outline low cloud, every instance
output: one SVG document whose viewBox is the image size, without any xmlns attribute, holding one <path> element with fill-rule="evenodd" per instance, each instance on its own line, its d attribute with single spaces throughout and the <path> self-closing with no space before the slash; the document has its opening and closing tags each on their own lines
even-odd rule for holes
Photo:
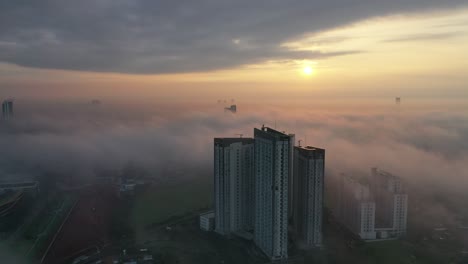
<svg viewBox="0 0 468 264">
<path fill-rule="evenodd" d="M 302 143 L 325 148 L 327 152 L 327 171 L 332 172 L 356 171 L 367 174 L 371 166 L 377 166 L 401 176 L 411 183 L 437 187 L 453 191 L 464 191 L 468 186 L 468 114 L 457 111 L 439 111 L 429 108 L 424 111 L 403 106 L 392 108 L 377 107 L 373 109 L 357 108 L 330 105 L 326 108 L 306 106 L 297 107 L 248 105 L 242 106 L 238 114 L 226 114 L 219 104 L 196 106 L 177 105 L 153 107 L 149 106 L 105 105 L 100 106 L 80 105 L 37 105 L 25 106 L 17 112 L 15 119 L 0 126 L 0 165 L 4 174 L 53 172 L 60 175 L 86 179 L 93 178 L 97 169 L 120 170 L 130 162 L 151 172 L 154 177 L 159 177 L 162 171 L 168 168 L 200 168 L 210 174 L 212 163 L 212 141 L 214 137 L 234 137 L 239 133 L 252 137 L 254 127 L 259 127 L 263 124 L 273 126 L 277 124 L 278 129 L 293 133 Z"/>
</svg>

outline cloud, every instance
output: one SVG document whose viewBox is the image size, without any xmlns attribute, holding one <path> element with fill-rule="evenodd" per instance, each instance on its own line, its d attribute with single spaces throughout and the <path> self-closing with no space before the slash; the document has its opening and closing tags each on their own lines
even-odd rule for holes
<svg viewBox="0 0 468 264">
<path fill-rule="evenodd" d="M 446 32 L 444 33 L 437 33 L 417 34 L 407 35 L 402 37 L 384 40 L 384 42 L 400 42 L 419 41 L 427 41 L 440 40 L 444 40 L 458 37 L 464 33 L 465 32 Z"/>
<path fill-rule="evenodd" d="M 107 101 L 98 106 L 66 102 L 30 103 L 18 100 L 14 119 L 0 124 L 0 177 L 51 175 L 60 183 L 81 185 L 104 173 L 117 176 L 129 167 L 161 181 L 206 180 L 212 177 L 213 137 L 237 137 L 240 132 L 246 137 L 252 137 L 254 127 L 259 127 L 263 124 L 296 134 L 296 139 L 305 144 L 326 149 L 326 178 L 345 172 L 358 177 L 370 174 L 370 168 L 376 166 L 402 177 L 410 188 L 410 221 L 420 228 L 430 228 L 440 224 L 456 224 L 465 207 L 466 193 L 468 186 L 468 113 L 465 108 L 451 107 L 449 103 L 427 104 L 423 106 L 411 106 L 409 102 L 392 108 L 385 104 L 372 106 L 343 102 L 314 101 L 305 103 L 257 104 L 238 104 L 238 114 L 224 113 L 222 104 L 172 104 L 114 103 Z"/>
<path fill-rule="evenodd" d="M 150 0 L 128 1 L 89 0 L 69 2 L 54 0 L 30 1 L 1 1 L 0 9 L 0 61 L 29 67 L 108 72 L 141 73 L 146 74 L 203 71 L 225 68 L 271 60 L 294 59 L 316 59 L 349 54 L 356 50 L 342 50 L 336 53 L 291 51 L 280 45 L 303 34 L 321 31 L 371 17 L 406 12 L 422 11 L 440 8 L 452 8 L 465 4 L 463 0 L 438 1 L 434 0 L 384 1 L 356 0 L 352 2 L 334 1 L 246 1 L 154 1 Z"/>
<path fill-rule="evenodd" d="M 14 120 L 0 125 L 0 166 L 5 174 L 49 173 L 86 180 L 93 177 L 97 170 L 121 171 L 129 162 L 148 171 L 155 177 L 161 177 L 163 171 L 170 169 L 184 170 L 189 177 L 196 177 L 187 172 L 195 169 L 210 174 L 212 163 L 212 138 L 217 137 L 232 137 L 241 132 L 245 137 L 252 136 L 254 127 L 259 127 L 265 123 L 294 134 L 306 144 L 325 148 L 327 152 L 327 171 L 332 172 L 355 171 L 367 174 L 370 167 L 378 166 L 403 177 L 413 184 L 428 186 L 433 186 L 453 192 L 466 190 L 468 186 L 468 115 L 464 112 L 430 109 L 406 108 L 402 106 L 397 109 L 378 107 L 372 109 L 354 108 L 345 104 L 327 104 L 326 110 L 320 105 L 295 106 L 241 105 L 242 111 L 235 115 L 225 113 L 220 105 L 185 105 L 161 106 L 118 104 L 109 103 L 96 107 L 89 105 L 69 104 L 21 104 Z"/>
</svg>

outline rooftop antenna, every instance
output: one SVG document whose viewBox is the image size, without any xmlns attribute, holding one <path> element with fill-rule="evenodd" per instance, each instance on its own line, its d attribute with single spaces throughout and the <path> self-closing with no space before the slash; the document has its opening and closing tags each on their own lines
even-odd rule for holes
<svg viewBox="0 0 468 264">
<path fill-rule="evenodd" d="M 277 123 L 275 119 L 275 126 L 274 124 L 275 131 L 277 127 Z"/>
<path fill-rule="evenodd" d="M 298 146 L 301 147 L 301 141 L 303 140 L 298 140 Z"/>
<path fill-rule="evenodd" d="M 243 134 L 241 133 L 238 133 L 234 135 L 238 135 L 241 139 L 243 136 Z"/>
<path fill-rule="evenodd" d="M 305 134 L 305 144 L 307 147 L 307 136 Z"/>
</svg>

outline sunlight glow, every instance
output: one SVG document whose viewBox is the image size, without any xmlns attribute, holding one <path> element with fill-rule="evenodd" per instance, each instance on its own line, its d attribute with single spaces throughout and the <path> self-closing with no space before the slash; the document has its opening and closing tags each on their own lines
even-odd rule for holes
<svg viewBox="0 0 468 264">
<path fill-rule="evenodd" d="M 309 66 L 307 66 L 303 68 L 303 73 L 307 75 L 312 75 L 313 71 L 314 72 L 312 68 Z"/>
</svg>

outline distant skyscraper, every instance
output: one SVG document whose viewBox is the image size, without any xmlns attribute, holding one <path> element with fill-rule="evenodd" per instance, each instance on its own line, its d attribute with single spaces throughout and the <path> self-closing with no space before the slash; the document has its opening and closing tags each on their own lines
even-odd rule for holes
<svg viewBox="0 0 468 264">
<path fill-rule="evenodd" d="M 325 150 L 308 146 L 304 147 L 296 146 L 294 150 L 294 211 L 293 224 L 296 235 L 303 247 L 307 248 L 318 247 L 322 246 L 322 221 L 323 211 L 324 179 Z"/>
<path fill-rule="evenodd" d="M 292 176 L 291 173 L 292 159 L 291 146 L 293 143 L 293 137 L 270 128 L 254 129 L 255 141 L 255 215 L 254 242 L 270 259 L 275 260 L 286 259 L 288 256 L 288 184 Z"/>
<path fill-rule="evenodd" d="M 376 228 L 377 228 L 386 232 L 381 232 L 382 236 L 399 237 L 406 233 L 407 221 L 407 210 L 408 196 L 405 191 L 403 184 L 400 178 L 387 172 L 375 168 L 371 168 L 371 182 L 372 192 L 374 193 L 376 204 Z"/>
<path fill-rule="evenodd" d="M 215 218 L 215 231 L 220 234 L 225 235 L 229 235 L 234 232 L 253 229 L 254 215 L 254 173 L 253 169 L 254 143 L 254 139 L 250 138 L 214 138 L 214 184 Z"/>
<path fill-rule="evenodd" d="M 234 113 L 238 112 L 237 111 L 237 106 L 234 104 L 229 107 L 226 107 L 224 108 L 225 112 L 228 111 Z"/>
<path fill-rule="evenodd" d="M 8 119 L 12 118 L 13 114 L 13 101 L 11 100 L 5 100 L 2 104 L 2 109 L 3 117 L 4 119 Z"/>
</svg>

